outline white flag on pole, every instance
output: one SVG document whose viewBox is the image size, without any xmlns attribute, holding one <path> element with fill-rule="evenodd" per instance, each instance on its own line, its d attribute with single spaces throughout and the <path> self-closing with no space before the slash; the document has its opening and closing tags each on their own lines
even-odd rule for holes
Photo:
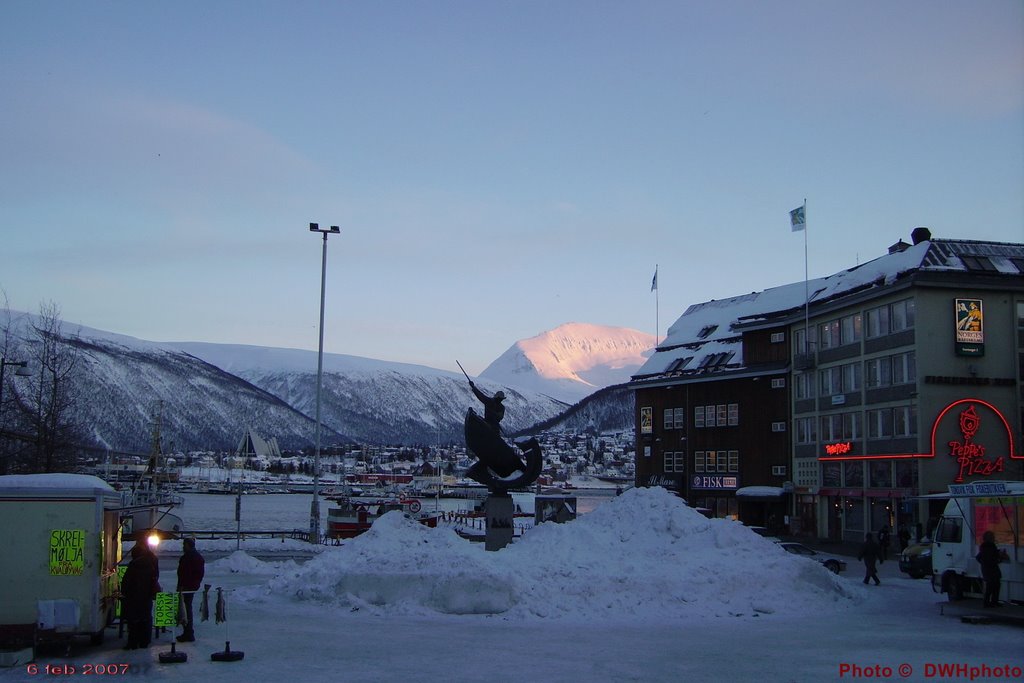
<svg viewBox="0 0 1024 683">
<path fill-rule="evenodd" d="M 791 211 L 790 210 L 791 229 L 793 232 L 806 230 L 806 224 L 805 205 L 803 205 Z"/>
</svg>

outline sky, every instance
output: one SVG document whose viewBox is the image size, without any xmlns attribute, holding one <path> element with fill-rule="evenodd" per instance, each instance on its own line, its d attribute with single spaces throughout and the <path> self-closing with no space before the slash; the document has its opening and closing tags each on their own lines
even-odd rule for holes
<svg viewBox="0 0 1024 683">
<path fill-rule="evenodd" d="M 228 539 L 196 543 L 207 559 L 204 583 L 210 585 L 208 622 L 196 616 L 196 642 L 178 645 L 189 661 L 171 666 L 158 663 L 178 628 L 157 636 L 150 648 L 125 653 L 113 627 L 101 647 L 90 647 L 86 638 L 38 652 L 34 670 L 25 664 L 0 670 L 0 681 L 32 681 L 49 667 L 71 666 L 79 676 L 100 665 L 125 665 L 118 671 L 166 681 L 251 681 L 256 680 L 470 682 L 602 682 L 908 680 L 1019 680 L 1023 666 L 1020 627 L 962 623 L 925 580 L 911 580 L 889 560 L 879 565 L 880 586 L 863 586 L 863 564 L 848 556 L 846 570 L 835 576 L 813 559 L 792 555 L 735 521 L 704 518 L 664 488 L 632 489 L 565 524 L 543 523 L 496 553 L 459 538 L 450 527 L 429 529 L 395 511 L 380 517 L 369 531 L 339 547 L 327 546 L 304 564 L 282 559 L 310 548 L 294 540 L 244 539 Z M 187 524 L 219 509 L 220 528 L 230 527 L 234 508 L 230 497 L 195 494 L 181 508 Z M 162 586 L 170 589 L 181 544 L 167 541 L 159 546 Z M 300 496 L 250 496 L 241 504 L 247 520 L 263 499 L 292 499 L 301 510 Z M 212 662 L 209 654 L 223 650 L 226 641 L 245 658 L 232 664 Z M 223 589 L 226 621 L 215 620 L 217 589 Z M 976 598 L 967 613 L 980 614 Z"/>
<path fill-rule="evenodd" d="M 661 333 L 690 305 L 804 279 L 804 235 L 790 232 L 788 212 L 807 200 L 807 269 L 814 278 L 878 257 L 917 226 L 928 226 L 935 237 L 1024 242 L 1024 6 L 1018 0 L 867 2 L 499 2 L 66 2 L 13 0 L 0 4 L 0 292 L 11 309 L 35 312 L 43 302 L 57 303 L 64 321 L 156 341 L 197 341 L 317 349 L 322 241 L 308 223 L 341 227 L 328 241 L 324 351 L 457 370 L 456 359 L 476 375 L 514 343 L 572 321 Z"/>
</svg>

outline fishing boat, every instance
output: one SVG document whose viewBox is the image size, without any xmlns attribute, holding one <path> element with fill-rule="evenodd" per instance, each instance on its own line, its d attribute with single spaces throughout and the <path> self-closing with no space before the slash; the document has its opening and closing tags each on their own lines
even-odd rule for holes
<svg viewBox="0 0 1024 683">
<path fill-rule="evenodd" d="M 353 538 L 368 530 L 376 519 L 389 512 L 400 511 L 426 526 L 437 527 L 439 513 L 423 513 L 421 502 L 414 498 L 396 498 L 372 500 L 358 499 L 348 496 L 338 496 L 329 499 L 339 504 L 328 509 L 327 527 L 327 536 L 333 540 Z"/>
<path fill-rule="evenodd" d="M 151 453 L 147 466 L 130 488 L 121 492 L 121 519 L 123 540 L 139 540 L 156 534 L 162 539 L 180 537 L 185 525 L 181 517 L 170 511 L 184 504 L 184 498 L 170 490 L 164 485 L 169 478 L 167 460 L 161 452 L 160 431 L 162 420 L 162 404 L 154 418 Z"/>
</svg>

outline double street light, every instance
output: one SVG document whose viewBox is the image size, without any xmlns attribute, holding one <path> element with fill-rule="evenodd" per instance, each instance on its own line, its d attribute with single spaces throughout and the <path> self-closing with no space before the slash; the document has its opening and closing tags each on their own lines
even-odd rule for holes
<svg viewBox="0 0 1024 683">
<path fill-rule="evenodd" d="M 18 376 L 29 376 L 33 373 L 29 370 L 27 361 L 10 361 L 5 358 L 0 358 L 0 408 L 2 408 L 3 389 L 4 387 L 3 379 L 5 368 L 9 366 L 18 368 L 14 375 Z"/>
<path fill-rule="evenodd" d="M 337 225 L 321 229 L 318 223 L 309 223 L 310 232 L 319 232 L 323 235 L 319 335 L 317 380 L 316 387 L 316 421 L 313 498 L 310 513 L 310 542 L 319 544 L 320 535 L 319 480 L 321 444 L 321 399 L 323 352 L 325 296 L 326 264 L 327 260 L 327 238 L 329 234 L 340 234 L 340 229 Z"/>
</svg>

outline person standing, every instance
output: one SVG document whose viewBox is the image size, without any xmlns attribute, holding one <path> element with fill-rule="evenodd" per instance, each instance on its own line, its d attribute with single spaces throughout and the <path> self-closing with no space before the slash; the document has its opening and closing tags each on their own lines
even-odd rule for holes
<svg viewBox="0 0 1024 683">
<path fill-rule="evenodd" d="M 184 633 L 176 637 L 177 642 L 195 642 L 193 611 L 193 601 L 196 593 L 200 588 L 205 572 L 205 560 L 197 550 L 194 538 L 184 538 L 183 543 L 183 553 L 179 561 L 177 571 L 177 591 L 181 593 L 185 611 L 186 621 L 184 625 Z"/>
<path fill-rule="evenodd" d="M 153 631 L 152 621 L 153 601 L 159 589 L 158 577 L 159 569 L 155 554 L 146 546 L 145 541 L 138 541 L 132 549 L 131 554 L 132 558 L 121 581 L 122 613 L 127 626 L 128 634 L 125 649 L 129 650 L 149 647 Z"/>
<path fill-rule="evenodd" d="M 865 577 L 863 583 L 868 584 L 869 580 L 873 580 L 877 586 L 881 584 L 877 574 L 876 563 L 880 561 L 879 551 L 879 547 L 871 533 L 865 534 L 865 541 L 858 556 L 858 560 L 863 560 L 866 570 Z"/>
<path fill-rule="evenodd" d="M 883 562 L 888 559 L 888 552 L 891 540 L 891 535 L 888 525 L 883 525 L 878 533 L 879 555 L 879 560 Z"/>
<path fill-rule="evenodd" d="M 983 607 L 998 607 L 1001 578 L 1001 571 L 998 564 L 1007 558 L 1005 551 L 1001 551 L 996 545 L 994 532 L 990 530 L 983 533 L 983 540 L 979 547 L 979 551 L 976 557 L 981 566 L 981 571 L 984 582 Z"/>
</svg>

